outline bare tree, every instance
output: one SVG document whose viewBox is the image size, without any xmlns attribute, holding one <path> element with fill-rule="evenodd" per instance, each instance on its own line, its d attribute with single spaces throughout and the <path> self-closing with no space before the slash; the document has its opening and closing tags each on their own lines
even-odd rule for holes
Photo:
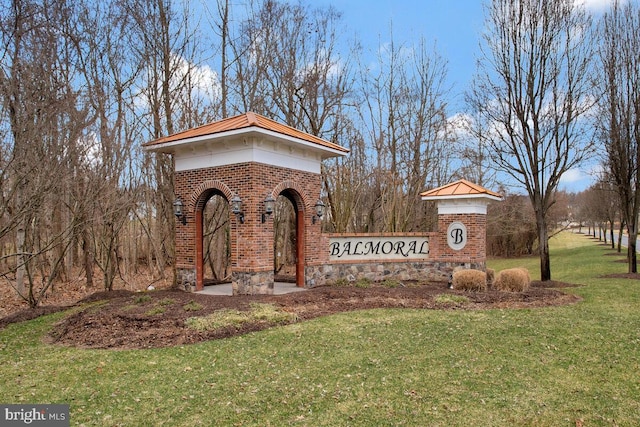
<svg viewBox="0 0 640 427">
<path fill-rule="evenodd" d="M 607 150 L 606 165 L 619 197 L 621 210 L 629 238 L 628 253 L 630 273 L 637 273 L 637 227 L 640 208 L 640 28 L 640 7 L 632 1 L 622 5 L 616 0 L 611 9 L 603 18 L 600 28 L 600 36 L 599 65 L 595 79 L 602 95 L 598 97 L 599 136 Z"/>
<path fill-rule="evenodd" d="M 68 204 L 64 204 L 70 180 L 69 167 L 75 154 L 73 147 L 79 140 L 89 120 L 82 93 L 73 87 L 76 56 L 70 47 L 73 35 L 71 23 L 72 9 L 65 1 L 51 5 L 33 1 L 13 1 L 6 9 L 0 24 L 2 43 L 0 75 L 0 98 L 2 102 L 2 119 L 9 129 L 9 144 L 3 152 L 3 223 L 2 234 L 15 232 L 15 247 L 13 267 L 9 272 L 3 272 L 6 277 L 15 272 L 15 286 L 19 295 L 33 307 L 38 303 L 62 272 L 67 251 L 73 241 L 75 223 L 68 214 Z"/>
<path fill-rule="evenodd" d="M 477 113 L 473 115 L 458 115 L 452 119 L 452 124 L 457 134 L 456 139 L 459 147 L 459 155 L 461 162 L 460 167 L 455 171 L 454 176 L 459 179 L 466 179 L 479 185 L 489 188 L 495 187 L 497 181 L 496 179 L 497 175 L 495 169 L 492 168 L 488 140 L 488 128 L 487 123 L 482 122 L 483 117 Z"/>
<path fill-rule="evenodd" d="M 488 207 L 487 224 L 487 251 L 488 255 L 507 257 L 529 255 L 533 253 L 536 236 L 535 216 L 526 195 L 508 194 L 503 188 L 500 192 L 505 195 L 504 200 L 496 203 L 490 203 Z"/>
<path fill-rule="evenodd" d="M 549 215 L 561 177 L 570 169 L 577 166 L 591 152 L 592 144 L 580 119 L 589 108 L 589 94 L 588 75 L 591 54 L 589 41 L 590 21 L 583 8 L 571 0 L 493 0 L 487 9 L 485 42 L 478 77 L 475 81 L 470 97 L 473 110 L 479 112 L 492 127 L 489 141 L 494 165 L 526 190 L 535 213 L 540 260 L 541 280 L 551 280 L 551 270 L 548 242 L 550 228 Z"/>
<path fill-rule="evenodd" d="M 229 90 L 228 77 L 230 69 L 229 51 L 232 45 L 231 38 L 231 6 L 229 0 L 216 0 L 217 10 L 217 16 L 219 19 L 219 23 L 215 23 L 211 26 L 218 28 L 220 39 L 220 97 L 221 115 L 223 118 L 228 117 L 228 113 L 227 109 L 229 100 Z"/>
<path fill-rule="evenodd" d="M 199 67 L 201 54 L 196 28 L 190 21 L 191 14 L 186 3 L 183 9 L 177 9 L 171 0 L 149 0 L 135 3 L 131 8 L 136 30 L 132 37 L 136 53 L 136 60 L 145 64 L 145 72 L 141 87 L 140 99 L 144 100 L 148 106 L 148 113 L 138 118 L 148 124 L 149 140 L 202 124 L 216 115 L 213 94 L 209 92 L 206 96 L 202 93 L 216 84 L 209 75 L 197 75 L 196 71 L 203 71 L 204 67 Z M 145 179 L 144 188 L 154 193 L 145 194 L 146 217 L 144 223 L 150 239 L 150 249 L 156 262 L 155 272 L 163 278 L 166 266 L 170 266 L 174 256 L 174 245 L 175 219 L 173 215 L 172 204 L 174 200 L 173 177 L 173 158 L 169 156 L 152 156 L 146 155 L 142 166 Z"/>
<path fill-rule="evenodd" d="M 311 8 L 305 5 L 271 0 L 248 3 L 247 18 L 239 26 L 237 38 L 229 37 L 235 57 L 228 61 L 234 89 L 230 89 L 230 109 L 240 111 L 255 111 L 339 144 L 354 146 L 362 140 L 353 123 L 353 88 L 354 80 L 350 55 L 338 51 L 341 17 L 333 8 Z M 333 159 L 325 163 L 325 178 L 323 190 L 331 213 L 324 218 L 334 230 L 350 229 L 355 210 L 349 202 L 357 203 L 366 192 L 362 190 L 362 177 L 368 172 L 363 170 L 364 162 L 356 166 L 353 162 L 366 159 L 366 155 L 356 155 L 348 159 Z M 228 17 L 228 5 L 220 8 L 223 23 Z M 226 34 L 221 25 L 221 34 Z M 227 33 L 234 34 L 230 28 Z"/>
<path fill-rule="evenodd" d="M 78 68 L 84 80 L 95 121 L 83 142 L 87 152 L 75 159 L 76 186 L 73 195 L 76 214 L 81 220 L 81 237 L 85 272 L 87 284 L 91 286 L 94 263 L 102 270 L 105 290 L 112 290 L 119 268 L 125 236 L 123 232 L 136 205 L 135 189 L 138 185 L 140 169 L 131 167 L 136 139 L 137 125 L 133 119 L 135 83 L 141 71 L 141 65 L 135 62 L 128 32 L 134 23 L 124 2 L 105 2 L 98 5 L 88 2 L 80 2 L 75 6 L 79 11 L 78 26 L 81 35 L 77 44 L 80 60 Z"/>
<path fill-rule="evenodd" d="M 339 28 L 341 16 L 331 7 L 314 9 L 304 5 L 271 0 L 260 2 L 250 2 L 246 19 L 240 24 L 239 37 L 232 42 L 235 58 L 229 62 L 233 64 L 234 102 L 235 109 L 241 111 L 254 111 L 268 116 L 318 136 L 332 140 L 335 129 L 332 125 L 338 119 L 351 90 L 352 80 L 349 58 L 338 54 Z"/>
<path fill-rule="evenodd" d="M 617 194 L 615 188 L 609 180 L 605 179 L 601 179 L 584 191 L 579 194 L 581 214 L 582 218 L 594 224 L 594 231 L 597 226 L 600 230 L 600 239 L 604 238 L 604 242 L 607 243 L 606 230 L 609 229 L 611 247 L 615 249 L 614 232 L 614 227 L 616 222 L 619 218 L 620 211 Z"/>
<path fill-rule="evenodd" d="M 324 162 L 322 175 L 323 181 L 323 188 L 326 196 L 329 212 L 323 219 L 328 230 L 341 233 L 348 232 L 366 232 L 370 228 L 368 212 L 368 200 L 373 181 L 372 178 L 373 174 L 369 167 L 367 147 L 361 134 L 351 121 L 346 117 L 342 120 L 336 121 L 334 126 L 341 126 L 341 131 L 335 131 L 335 135 L 341 135 L 343 140 L 341 144 L 350 150 L 349 156 L 336 158 Z"/>
<path fill-rule="evenodd" d="M 425 41 L 421 40 L 417 46 L 399 46 L 392 42 L 379 48 L 378 67 L 375 71 L 362 66 L 360 78 L 362 106 L 359 110 L 364 135 L 375 158 L 370 167 L 374 170 L 374 187 L 370 190 L 373 197 L 370 201 L 370 215 L 375 217 L 380 231 L 408 231 L 425 229 L 424 221 L 430 217 L 423 210 L 428 206 L 419 201 L 418 194 L 426 188 L 436 187 L 451 176 L 448 167 L 452 154 L 449 143 L 452 136 L 447 122 L 445 97 L 447 92 L 444 82 L 446 75 L 446 62 L 437 52 L 426 47 Z"/>
</svg>

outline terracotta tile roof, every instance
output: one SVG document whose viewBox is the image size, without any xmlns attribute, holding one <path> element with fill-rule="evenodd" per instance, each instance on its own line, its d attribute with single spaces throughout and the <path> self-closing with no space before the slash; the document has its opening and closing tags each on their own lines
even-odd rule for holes
<svg viewBox="0 0 640 427">
<path fill-rule="evenodd" d="M 424 199 L 455 198 L 460 197 L 460 198 L 472 196 L 473 197 L 487 196 L 487 197 L 501 200 L 502 196 L 485 188 L 466 180 L 463 179 L 422 193 L 419 195 Z"/>
<path fill-rule="evenodd" d="M 235 131 L 255 127 L 274 132 L 345 153 L 349 153 L 349 150 L 341 146 L 318 137 L 301 131 L 252 112 L 251 112 L 228 118 L 191 129 L 176 133 L 172 135 L 154 140 L 143 144 L 143 147 L 152 147 L 168 143 L 199 137 L 217 134 L 230 131 Z"/>
</svg>

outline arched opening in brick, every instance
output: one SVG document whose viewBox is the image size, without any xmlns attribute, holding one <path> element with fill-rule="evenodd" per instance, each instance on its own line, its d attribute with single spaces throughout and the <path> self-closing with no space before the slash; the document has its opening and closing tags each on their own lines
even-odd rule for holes
<svg viewBox="0 0 640 427">
<path fill-rule="evenodd" d="M 279 282 L 292 282 L 299 286 L 304 286 L 304 214 L 302 198 L 295 190 L 286 189 L 279 194 L 276 201 L 274 220 L 274 281 Z"/>
<path fill-rule="evenodd" d="M 225 195 L 217 189 L 210 189 L 203 192 L 199 198 L 196 208 L 196 287 L 199 291 L 205 286 L 227 283 L 231 281 L 231 252 L 230 229 L 230 214 L 229 203 Z"/>
</svg>

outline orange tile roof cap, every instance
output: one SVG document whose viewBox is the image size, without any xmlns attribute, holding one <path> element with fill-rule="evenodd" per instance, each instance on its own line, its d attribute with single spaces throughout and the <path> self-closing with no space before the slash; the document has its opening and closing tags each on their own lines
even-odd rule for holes
<svg viewBox="0 0 640 427">
<path fill-rule="evenodd" d="M 424 192 L 420 194 L 423 200 L 431 200 L 457 198 L 472 198 L 485 197 L 496 200 L 502 200 L 502 196 L 498 193 L 489 190 L 483 187 L 466 180 L 462 179 L 461 180 L 430 190 Z"/>
<path fill-rule="evenodd" d="M 142 144 L 146 148 L 151 148 L 162 145 L 181 141 L 185 141 L 194 138 L 213 135 L 255 127 L 314 144 L 340 152 L 348 154 L 349 150 L 339 145 L 280 123 L 268 118 L 252 112 L 247 113 L 231 117 L 183 131 Z"/>
</svg>

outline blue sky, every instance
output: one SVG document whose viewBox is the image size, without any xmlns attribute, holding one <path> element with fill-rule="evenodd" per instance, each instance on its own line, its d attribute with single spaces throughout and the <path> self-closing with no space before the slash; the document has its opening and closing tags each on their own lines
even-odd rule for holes
<svg viewBox="0 0 640 427">
<path fill-rule="evenodd" d="M 463 110 L 463 93 L 469 87 L 476 69 L 476 64 L 480 54 L 480 42 L 484 24 L 484 2 L 480 0 L 314 0 L 309 3 L 320 6 L 332 5 L 343 14 L 343 21 L 347 27 L 347 31 L 356 36 L 362 43 L 365 49 L 374 50 L 381 44 L 389 41 L 392 27 L 394 41 L 409 46 L 415 43 L 422 37 L 429 43 L 435 42 L 437 50 L 448 62 L 448 82 L 451 87 L 449 103 L 452 115 Z M 564 176 L 560 188 L 569 191 L 582 191 L 594 182 L 592 169 L 595 164 L 585 166 L 582 170 L 572 170 Z M 589 10 L 598 13 L 606 9 L 612 0 L 575 0 L 585 4 Z"/>
<path fill-rule="evenodd" d="M 478 0 L 457 0 L 453 1 L 441 0 L 424 1 L 414 0 L 325 0 L 317 3 L 330 4 L 343 13 L 343 18 L 349 30 L 358 36 L 366 49 L 376 49 L 379 42 L 389 41 L 392 27 L 395 42 L 409 45 L 416 42 L 422 37 L 429 43 L 435 42 L 438 51 L 448 62 L 448 79 L 454 92 L 463 92 L 470 81 L 475 70 L 475 65 L 478 54 L 479 39 L 483 24 L 483 9 L 482 2 Z"/>
<path fill-rule="evenodd" d="M 454 92 L 463 92 L 471 80 L 476 68 L 476 62 L 480 54 L 479 46 L 484 24 L 484 4 L 490 0 L 308 0 L 309 4 L 321 6 L 331 5 L 341 12 L 348 31 L 358 36 L 366 49 L 376 49 L 379 43 L 389 41 L 391 25 L 395 41 L 409 45 L 418 41 L 421 36 L 428 42 L 435 42 L 439 53 L 448 60 L 448 79 Z M 598 12 L 604 10 L 613 0 L 575 0 L 586 5 L 589 10 Z"/>
<path fill-rule="evenodd" d="M 321 7 L 332 6 L 342 14 L 341 23 L 345 26 L 339 30 L 345 37 L 345 43 L 349 43 L 356 39 L 361 43 L 364 50 L 371 52 L 373 57 L 378 48 L 391 40 L 391 31 L 396 44 L 411 47 L 424 38 L 428 46 L 434 44 L 437 51 L 447 62 L 447 82 L 450 89 L 448 103 L 450 117 L 464 112 L 464 92 L 469 88 L 476 70 L 476 65 L 481 53 L 480 48 L 481 35 L 484 28 L 484 6 L 491 0 L 283 0 L 295 3 L 301 2 L 313 6 Z M 572 170 L 563 177 L 560 188 L 569 191 L 582 191 L 594 182 L 594 176 L 590 169 L 596 166 L 596 162 L 579 170 Z M 589 10 L 597 13 L 605 10 L 614 0 L 573 0 L 585 4 Z M 210 82 L 216 79 L 216 73 L 212 67 L 203 67 L 203 85 L 216 86 Z M 620 0 L 623 2 L 640 0 Z M 206 4 L 208 0 L 199 0 Z"/>
</svg>

